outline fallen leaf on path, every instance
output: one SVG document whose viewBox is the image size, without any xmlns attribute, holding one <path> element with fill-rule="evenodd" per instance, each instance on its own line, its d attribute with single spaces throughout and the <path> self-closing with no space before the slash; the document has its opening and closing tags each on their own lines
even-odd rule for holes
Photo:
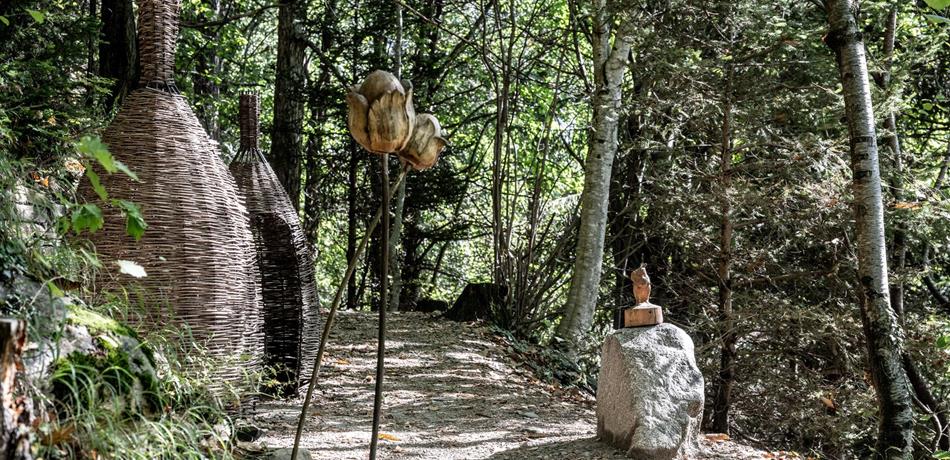
<svg viewBox="0 0 950 460">
<path fill-rule="evenodd" d="M 720 442 L 725 441 L 730 439 L 730 435 L 723 433 L 711 433 L 705 435 L 706 439 L 713 442 Z"/>
<path fill-rule="evenodd" d="M 393 435 L 384 433 L 379 433 L 377 438 L 388 441 L 397 442 L 401 440 L 397 437 Z"/>
</svg>

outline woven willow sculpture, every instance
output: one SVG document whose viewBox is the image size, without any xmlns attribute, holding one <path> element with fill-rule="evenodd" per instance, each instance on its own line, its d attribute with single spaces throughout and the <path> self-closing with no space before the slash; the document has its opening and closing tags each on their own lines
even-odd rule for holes
<svg viewBox="0 0 950 460">
<path fill-rule="evenodd" d="M 104 209 L 105 225 L 91 237 L 108 271 L 114 272 L 114 260 L 130 260 L 144 266 L 147 276 L 138 280 L 146 301 L 147 311 L 133 322 L 143 330 L 155 330 L 187 324 L 197 341 L 205 343 L 212 354 L 224 357 L 241 357 L 234 364 L 221 370 L 217 377 L 237 377 L 256 361 L 263 347 L 255 256 L 247 214 L 234 182 L 218 152 L 184 98 L 178 92 L 173 79 L 179 0 L 141 0 L 139 10 L 139 39 L 141 70 L 140 87 L 128 95 L 112 123 L 103 134 L 103 139 L 116 159 L 126 164 L 141 180 L 135 182 L 120 174 L 98 173 L 110 196 L 139 204 L 149 227 L 139 242 L 126 235 L 122 216 L 114 209 Z M 111 289 L 118 283 L 127 287 L 133 279 L 124 275 L 100 276 L 99 289 Z M 79 190 L 90 202 L 96 195 L 87 182 Z"/>
<path fill-rule="evenodd" d="M 296 390 L 301 372 L 310 373 L 319 341 L 320 319 L 314 282 L 313 261 L 296 211 L 274 172 L 259 148 L 259 103 L 257 94 L 242 94 L 240 98 L 239 122 L 241 135 L 239 151 L 229 166 L 250 214 L 262 286 L 265 364 L 278 369 L 277 380 L 287 385 L 277 390 L 285 395 Z"/>
</svg>

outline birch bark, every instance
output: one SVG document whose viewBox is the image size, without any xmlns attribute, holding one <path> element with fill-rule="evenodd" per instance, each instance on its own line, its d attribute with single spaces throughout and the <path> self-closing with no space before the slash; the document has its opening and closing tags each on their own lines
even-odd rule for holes
<svg viewBox="0 0 950 460">
<path fill-rule="evenodd" d="M 864 45 L 853 12 L 851 0 L 830 0 L 825 3 L 830 27 L 826 41 L 836 54 L 848 122 L 853 180 L 854 209 L 861 308 L 872 378 L 877 396 L 879 408 L 879 437 L 877 443 L 877 456 L 881 458 L 911 458 L 913 450 L 913 416 L 910 385 L 902 364 L 903 338 L 897 317 L 890 304 L 884 231 L 882 195 L 877 143 Z"/>
<path fill-rule="evenodd" d="M 631 47 L 629 36 L 629 22 L 622 24 L 616 33 L 612 33 L 613 18 L 608 10 L 606 0 L 594 0 L 593 5 L 592 43 L 595 87 L 592 99 L 593 111 L 588 155 L 585 165 L 585 181 L 581 199 L 581 211 L 575 263 L 565 313 L 556 332 L 556 336 L 566 341 L 565 350 L 571 353 L 578 351 L 578 345 L 591 327 L 598 297 L 602 272 L 610 177 L 612 166 L 618 143 L 617 133 L 622 93 L 622 84 Z"/>
</svg>

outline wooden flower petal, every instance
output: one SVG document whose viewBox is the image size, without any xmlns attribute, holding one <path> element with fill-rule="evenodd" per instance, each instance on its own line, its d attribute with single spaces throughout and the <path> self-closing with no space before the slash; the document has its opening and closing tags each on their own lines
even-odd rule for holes
<svg viewBox="0 0 950 460">
<path fill-rule="evenodd" d="M 358 143 L 369 151 L 371 145 L 368 126 L 367 114 L 369 107 L 366 98 L 355 91 L 356 87 L 352 87 L 350 92 L 347 94 L 348 112 L 348 127 L 351 134 Z"/>
</svg>

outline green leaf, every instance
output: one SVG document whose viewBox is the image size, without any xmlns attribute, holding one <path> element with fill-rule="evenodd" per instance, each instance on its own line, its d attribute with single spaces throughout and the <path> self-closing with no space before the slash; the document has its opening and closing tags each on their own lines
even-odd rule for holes
<svg viewBox="0 0 950 460">
<path fill-rule="evenodd" d="M 45 21 L 46 17 L 44 13 L 40 11 L 28 9 L 25 9 L 37 24 L 43 24 Z"/>
<path fill-rule="evenodd" d="M 941 349 L 950 348 L 950 336 L 945 335 L 939 337 L 936 342 L 936 346 Z"/>
<path fill-rule="evenodd" d="M 950 19 L 947 18 L 942 16 L 930 14 L 925 14 L 924 16 L 930 21 L 934 23 L 950 23 Z"/>
<path fill-rule="evenodd" d="M 925 3 L 932 8 L 938 11 L 942 10 L 948 6 L 950 6 L 950 0 L 925 0 Z"/>
<path fill-rule="evenodd" d="M 9 26 L 10 24 L 10 23 L 9 19 L 2 15 L 0 15 L 0 22 L 2 22 L 5 26 Z"/>
<path fill-rule="evenodd" d="M 147 276 L 145 269 L 140 265 L 133 261 L 125 260 L 116 260 L 115 263 L 119 266 L 120 272 L 136 278 L 142 278 Z"/>
<path fill-rule="evenodd" d="M 120 208 L 126 217 L 126 228 L 127 234 L 133 237 L 138 241 L 143 235 L 148 226 L 143 217 L 140 209 L 136 204 L 125 200 L 114 200 L 114 204 Z"/>
<path fill-rule="evenodd" d="M 114 159 L 107 147 L 98 136 L 84 136 L 75 145 L 76 150 L 86 157 L 95 159 L 109 174 L 119 171 L 125 174 L 133 180 L 138 181 L 137 175 L 121 162 Z"/>
<path fill-rule="evenodd" d="M 114 160 L 106 145 L 102 143 L 98 136 L 83 136 L 78 143 L 75 144 L 77 151 L 90 158 L 94 158 L 108 173 L 113 173 L 117 171 Z"/>
<path fill-rule="evenodd" d="M 946 451 L 938 451 L 933 454 L 933 458 L 936 459 L 941 460 L 946 459 L 950 459 L 950 452 Z"/>
<path fill-rule="evenodd" d="M 47 284 L 49 290 L 51 295 L 55 298 L 60 298 L 64 296 L 64 292 L 57 286 L 51 281 L 50 280 Z"/>
<path fill-rule="evenodd" d="M 115 167 L 118 171 L 122 172 L 135 181 L 139 180 L 137 175 L 132 171 L 123 163 L 118 160 L 114 160 L 113 163 Z"/>
<path fill-rule="evenodd" d="M 108 195 L 104 187 L 101 183 L 98 175 L 94 172 L 93 168 L 87 166 L 85 170 L 86 171 L 86 175 L 89 180 L 92 187 L 101 200 L 106 201 L 108 200 Z"/>
<path fill-rule="evenodd" d="M 74 231 L 78 234 L 84 230 L 88 230 L 92 233 L 102 228 L 103 224 L 103 218 L 102 213 L 99 207 L 93 204 L 84 204 L 74 208 L 72 215 L 72 226 Z"/>
</svg>

